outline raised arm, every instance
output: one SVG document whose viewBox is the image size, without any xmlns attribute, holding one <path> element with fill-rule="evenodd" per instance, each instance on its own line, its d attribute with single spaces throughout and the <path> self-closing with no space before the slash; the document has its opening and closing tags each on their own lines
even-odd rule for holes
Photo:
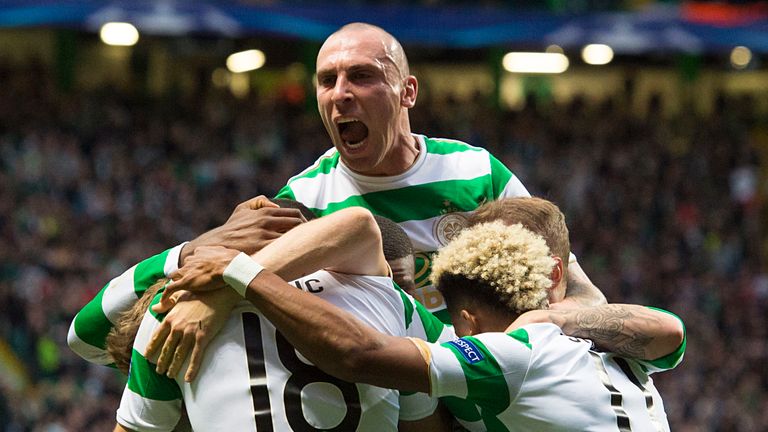
<svg viewBox="0 0 768 432">
<path fill-rule="evenodd" d="M 107 283 L 98 294 L 77 313 L 70 326 L 67 338 L 68 345 L 76 353 L 89 362 L 105 365 L 111 364 L 112 360 L 106 350 L 106 337 L 123 312 L 129 310 L 149 287 L 157 280 L 176 270 L 181 245 L 162 252 L 135 265 Z"/>
<path fill-rule="evenodd" d="M 374 218 L 368 210 L 358 207 L 351 207 L 298 226 L 252 256 L 273 272 L 286 280 L 293 280 L 321 269 L 325 269 L 350 274 L 384 276 L 388 274 L 388 267 L 382 251 L 380 232 Z M 164 302 L 174 292 L 180 289 L 194 290 L 219 288 L 224 286 L 221 263 L 215 261 L 217 254 L 212 252 L 222 248 L 199 248 L 173 276 L 174 281 L 167 287 L 163 297 Z"/>
<path fill-rule="evenodd" d="M 67 338 L 70 348 L 86 360 L 99 364 L 110 364 L 111 360 L 105 349 L 107 335 L 122 313 L 130 309 L 147 288 L 160 278 L 165 277 L 176 271 L 180 262 L 197 247 L 215 244 L 221 244 L 251 253 L 303 221 L 300 211 L 295 209 L 277 208 L 264 197 L 257 197 L 237 205 L 227 223 L 200 236 L 192 241 L 167 250 L 140 262 L 106 284 L 98 294 L 78 312 L 71 324 Z"/>
<path fill-rule="evenodd" d="M 344 273 L 384 276 L 388 274 L 388 268 L 382 251 L 380 231 L 371 213 L 364 208 L 349 208 L 299 226 L 288 232 L 256 254 L 272 269 L 287 280 L 292 280 L 324 268 Z M 219 311 L 211 311 L 207 306 L 198 311 L 193 305 L 180 304 L 171 311 L 151 339 L 145 354 L 150 358 L 157 354 L 157 371 L 176 377 L 190 351 L 192 355 L 184 380 L 193 381 L 198 371 L 207 344 L 223 322 L 219 317 L 229 314 L 231 306 Z M 210 289 L 224 285 L 220 272 L 212 271 L 210 252 L 226 248 L 201 246 L 187 258 L 184 266 L 173 276 L 175 280 L 165 291 L 160 305 L 156 311 L 164 311 L 172 306 L 171 294 L 180 289 L 194 289 L 206 286 Z M 237 301 L 229 301 L 228 291 L 222 291 L 224 298 L 220 299 L 219 293 L 210 293 L 219 305 L 233 305 Z M 212 317 L 200 324 L 200 315 Z M 179 308 L 189 311 L 181 314 Z"/>
<path fill-rule="evenodd" d="M 321 299 L 290 286 L 276 275 L 264 271 L 248 285 L 245 297 L 265 315 L 307 359 L 326 372 L 346 381 L 366 383 L 378 386 L 408 391 L 429 392 L 428 366 L 417 347 L 407 338 L 390 336 L 377 331 L 366 325 L 351 314 Z"/>
<path fill-rule="evenodd" d="M 252 256 L 258 261 L 285 280 L 293 280 L 318 270 L 323 269 L 349 274 L 381 276 L 387 276 L 389 271 L 382 249 L 381 233 L 372 214 L 366 209 L 359 207 L 350 207 L 298 226 Z"/>
<path fill-rule="evenodd" d="M 185 266 L 196 272 L 201 268 L 210 277 L 226 279 L 228 284 L 258 308 L 286 337 L 293 346 L 318 367 L 328 373 L 350 382 L 358 382 L 409 391 L 429 392 L 429 378 L 427 364 L 415 344 L 406 338 L 390 336 L 379 332 L 367 326 L 351 314 L 313 295 L 296 288 L 268 270 L 258 271 L 264 268 L 246 255 L 233 250 L 219 247 L 199 248 Z M 216 283 L 193 284 L 181 268 L 182 278 L 168 286 L 166 290 L 182 287 L 194 291 L 215 290 Z M 259 255 L 268 263 L 278 261 L 264 253 Z"/>
<path fill-rule="evenodd" d="M 655 360 L 674 352 L 681 346 L 685 337 L 685 330 L 681 320 L 675 315 L 668 312 L 637 305 L 619 304 L 608 304 L 592 307 L 564 310 L 539 310 L 527 312 L 519 317 L 507 330 L 512 330 L 526 324 L 541 322 L 550 322 L 559 326 L 565 334 L 592 340 L 598 348 L 624 356 L 644 360 Z"/>
</svg>

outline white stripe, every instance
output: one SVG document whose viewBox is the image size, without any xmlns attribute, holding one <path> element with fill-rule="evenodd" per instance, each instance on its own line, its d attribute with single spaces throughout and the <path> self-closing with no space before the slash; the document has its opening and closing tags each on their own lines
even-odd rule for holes
<svg viewBox="0 0 768 432">
<path fill-rule="evenodd" d="M 146 399 L 135 393 L 126 386 L 120 404 L 116 417 L 118 423 L 129 429 L 137 431 L 172 431 L 181 417 L 181 400 L 163 401 Z"/>
<path fill-rule="evenodd" d="M 294 180 L 300 178 L 308 173 L 313 170 L 318 168 L 321 162 L 326 159 L 333 157 L 336 152 L 335 147 L 332 147 L 324 153 L 310 166 L 299 173 L 295 175 L 288 179 L 287 184 L 291 184 Z"/>
<path fill-rule="evenodd" d="M 477 336 L 497 362 L 503 374 L 512 400 L 516 397 L 525 379 L 532 356 L 532 350 L 521 342 L 504 333 L 485 333 Z"/>
<path fill-rule="evenodd" d="M 134 288 L 134 273 L 137 266 L 135 265 L 119 276 L 110 281 L 103 294 L 101 305 L 103 313 L 112 324 L 116 325 L 119 320 L 121 314 L 131 308 L 137 300 Z"/>
<path fill-rule="evenodd" d="M 349 197 L 374 192 L 399 189 L 404 187 L 427 184 L 438 181 L 461 180 L 471 180 L 491 173 L 489 154 L 485 151 L 471 150 L 451 153 L 446 155 L 427 153 L 425 162 L 413 173 L 396 181 L 385 182 L 383 177 L 376 178 L 369 182 L 358 179 L 354 179 L 337 167 L 327 174 L 321 174 L 312 178 L 297 178 L 291 183 L 291 187 L 297 200 L 311 207 L 322 209 L 327 208 L 329 204 L 343 201 Z"/>
<path fill-rule="evenodd" d="M 178 270 L 179 259 L 182 248 L 189 242 L 185 242 L 181 244 L 170 249 L 167 255 L 166 260 L 164 264 L 164 273 L 167 277 L 172 273 Z"/>
<path fill-rule="evenodd" d="M 436 397 L 451 396 L 455 396 L 463 399 L 467 397 L 468 392 L 466 379 L 462 366 L 454 353 L 451 349 L 435 344 L 428 344 L 432 354 L 430 367 L 431 389 L 431 394 Z"/>
<path fill-rule="evenodd" d="M 474 432 L 486 432 L 487 430 L 485 424 L 482 420 L 474 421 L 475 422 L 466 421 L 456 417 L 454 417 L 463 427 L 469 431 Z"/>
<path fill-rule="evenodd" d="M 442 343 L 450 341 L 457 338 L 453 325 L 447 324 L 443 328 L 441 333 L 437 341 L 438 343 Z"/>
<path fill-rule="evenodd" d="M 409 421 L 414 421 L 423 419 L 434 413 L 437 408 L 439 400 L 437 397 L 432 397 L 425 393 L 417 392 L 409 395 L 400 394 L 399 399 L 400 406 L 399 417 L 400 420 Z"/>
<path fill-rule="evenodd" d="M 75 331 L 75 323 L 77 316 L 72 322 L 68 331 L 67 340 L 70 349 L 87 361 L 101 365 L 107 365 L 113 362 L 107 351 L 86 343 L 78 337 Z"/>
<path fill-rule="evenodd" d="M 517 197 L 530 197 L 530 194 L 522 183 L 518 177 L 513 174 L 512 175 L 508 182 L 505 186 L 498 198 Z"/>
<path fill-rule="evenodd" d="M 134 341 L 134 349 L 143 354 L 150 341 L 155 329 L 159 326 L 160 322 L 153 316 L 149 310 L 145 314 Z"/>
<path fill-rule="evenodd" d="M 412 221 L 405 221 L 398 224 L 406 233 L 411 240 L 415 252 L 433 252 L 437 250 L 441 247 L 434 232 L 437 222 L 445 215 L 439 215 L 428 219 Z M 456 212 L 455 214 L 459 214 L 467 217 L 473 212 Z"/>
</svg>

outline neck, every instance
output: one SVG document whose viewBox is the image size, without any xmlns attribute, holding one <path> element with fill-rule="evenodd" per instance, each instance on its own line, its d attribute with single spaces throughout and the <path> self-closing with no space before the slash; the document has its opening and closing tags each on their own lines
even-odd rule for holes
<svg viewBox="0 0 768 432">
<path fill-rule="evenodd" d="M 476 324 L 477 326 L 474 330 L 475 334 L 490 332 L 504 332 L 517 317 L 516 315 L 511 317 L 509 313 L 502 313 L 493 309 L 487 308 L 481 313 L 476 316 Z"/>
<path fill-rule="evenodd" d="M 397 142 L 392 148 L 389 154 L 386 155 L 374 174 L 362 173 L 370 176 L 393 176 L 402 174 L 408 170 L 416 161 L 420 153 L 420 147 L 415 137 L 408 132 L 406 135 L 401 135 L 397 137 Z"/>
<path fill-rule="evenodd" d="M 409 169 L 414 164 L 418 157 L 420 151 L 420 147 L 416 138 L 411 134 L 410 123 L 407 110 L 400 114 L 399 123 L 398 134 L 396 138 L 397 142 L 393 148 L 390 158 L 394 163 L 391 169 L 392 173 L 388 175 L 398 175 L 403 173 Z"/>
</svg>

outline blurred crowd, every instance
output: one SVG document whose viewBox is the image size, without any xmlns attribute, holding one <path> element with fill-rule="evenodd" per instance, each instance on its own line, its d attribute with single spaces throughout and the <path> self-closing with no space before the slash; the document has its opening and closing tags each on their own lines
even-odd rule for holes
<svg viewBox="0 0 768 432">
<path fill-rule="evenodd" d="M 110 279 L 139 260 L 224 222 L 237 203 L 257 194 L 271 195 L 331 145 L 316 112 L 299 98 L 254 94 L 241 100 L 210 88 L 188 95 L 149 98 L 114 90 L 60 92 L 45 67 L 0 67 L 0 289 L 0 343 L 22 360 L 23 373 L 0 351 L 4 379 L 0 381 L 0 432 L 102 431 L 111 429 L 124 380 L 116 370 L 89 365 L 67 349 L 66 332 L 73 316 Z M 623 94 L 598 102 L 579 97 L 563 105 L 530 99 L 522 110 L 508 111 L 488 107 L 483 97 L 459 100 L 422 94 L 412 117 L 414 132 L 453 138 L 488 148 L 519 177 L 532 193 L 555 201 L 567 214 L 574 252 L 585 270 L 611 301 L 653 305 L 674 311 L 687 322 L 688 346 L 684 362 L 675 371 L 655 376 L 673 431 L 763 431 L 768 427 L 768 293 L 766 189 L 768 157 L 768 116 L 760 116 L 751 97 L 720 97 L 710 114 L 667 115 L 661 111 L 661 95 L 652 99 L 643 115 L 629 111 L 633 95 Z"/>
</svg>

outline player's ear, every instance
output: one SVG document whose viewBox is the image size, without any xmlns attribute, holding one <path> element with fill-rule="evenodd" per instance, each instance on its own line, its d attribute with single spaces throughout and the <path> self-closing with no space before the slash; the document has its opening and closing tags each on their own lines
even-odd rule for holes
<svg viewBox="0 0 768 432">
<path fill-rule="evenodd" d="M 562 301 L 565 296 L 565 281 L 563 280 L 565 276 L 565 265 L 561 257 L 553 256 L 551 257 L 555 260 L 555 264 L 552 269 L 550 276 L 552 283 L 548 290 L 548 296 L 550 304 Z"/>
<path fill-rule="evenodd" d="M 418 91 L 418 82 L 415 76 L 411 75 L 403 79 L 403 87 L 401 91 L 401 106 L 407 108 L 411 108 L 415 105 L 417 97 Z"/>
<path fill-rule="evenodd" d="M 557 286 L 561 281 L 564 275 L 564 266 L 562 258 L 555 256 L 551 256 L 555 260 L 555 264 L 553 267 L 550 277 L 552 281 L 552 285 L 551 289 Z"/>
<path fill-rule="evenodd" d="M 481 333 L 481 331 L 477 316 L 472 312 L 471 312 L 466 309 L 462 309 L 460 314 L 462 319 L 465 321 L 465 326 L 467 330 L 469 336 Z"/>
</svg>

